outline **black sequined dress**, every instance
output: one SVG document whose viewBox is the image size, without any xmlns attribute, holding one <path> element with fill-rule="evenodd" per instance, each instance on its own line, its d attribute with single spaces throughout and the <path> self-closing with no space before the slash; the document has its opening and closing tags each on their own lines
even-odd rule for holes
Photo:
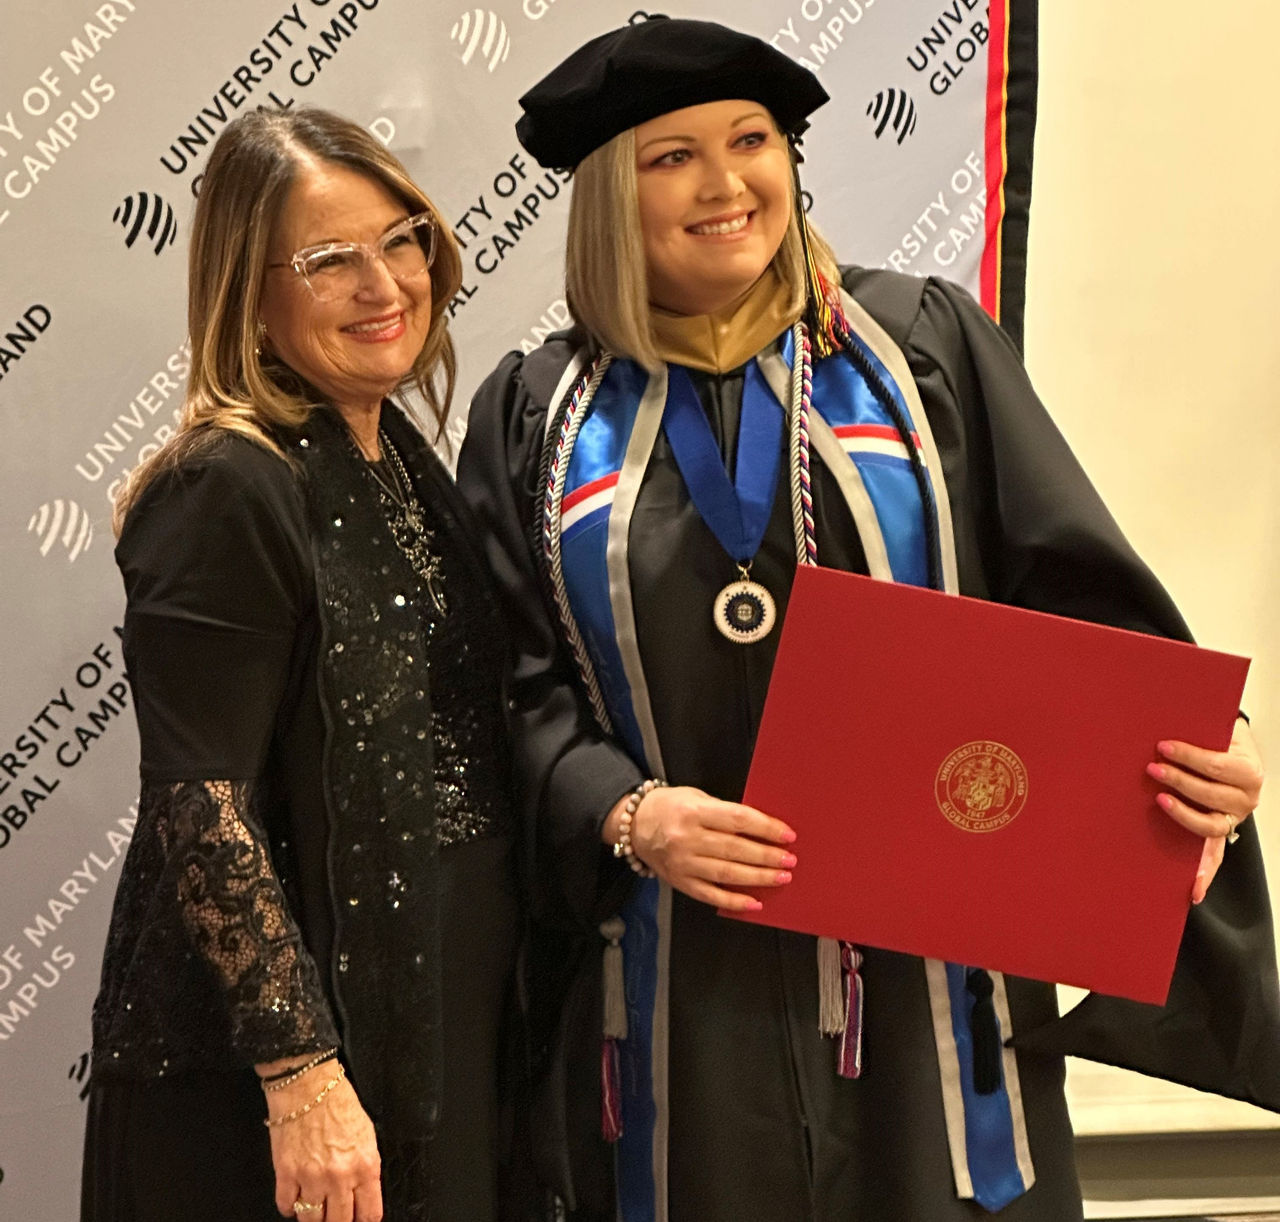
<svg viewBox="0 0 1280 1222">
<path fill-rule="evenodd" d="M 124 646 L 135 695 L 142 751 L 139 819 L 116 897 L 94 1016 L 94 1075 L 86 1143 L 82 1218 L 97 1221 L 277 1218 L 264 1105 L 252 1065 L 338 1045 L 360 1100 L 377 1124 L 387 1219 L 497 1218 L 503 1026 L 519 924 L 505 726 L 505 645 L 486 576 L 450 478 L 397 408 L 384 406 L 381 425 L 395 457 L 376 468 L 361 459 L 337 415 L 323 409 L 282 442 L 289 462 L 243 438 L 218 434 L 171 474 L 156 479 L 132 511 L 116 552 L 128 594 Z"/>
</svg>

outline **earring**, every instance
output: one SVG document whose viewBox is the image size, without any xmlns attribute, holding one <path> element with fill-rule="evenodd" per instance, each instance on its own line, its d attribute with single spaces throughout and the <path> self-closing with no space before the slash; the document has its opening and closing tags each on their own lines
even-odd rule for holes
<svg viewBox="0 0 1280 1222">
<path fill-rule="evenodd" d="M 263 350 L 263 344 L 267 336 L 266 326 L 262 320 L 259 320 L 256 327 L 254 353 L 256 357 L 260 358 Z"/>
</svg>

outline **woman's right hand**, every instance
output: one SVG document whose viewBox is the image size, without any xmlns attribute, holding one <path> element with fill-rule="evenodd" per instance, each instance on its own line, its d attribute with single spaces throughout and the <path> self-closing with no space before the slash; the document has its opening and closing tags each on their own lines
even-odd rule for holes
<svg viewBox="0 0 1280 1222">
<path fill-rule="evenodd" d="M 304 1114 L 270 1127 L 272 1159 L 276 1177 L 275 1203 L 280 1214 L 301 1222 L 382 1222 L 383 1208 L 380 1184 L 380 1163 L 374 1127 L 345 1076 L 321 1101 Z M 269 1118 L 275 1120 L 313 1101 L 337 1072 L 337 1060 L 322 1063 L 282 1090 L 266 1093 Z M 296 1202 L 323 1206 L 323 1211 L 295 1210 Z M 270 1072 L 260 1065 L 259 1072 Z"/>
<path fill-rule="evenodd" d="M 668 884 L 695 899 L 731 911 L 758 911 L 763 905 L 753 897 L 731 888 L 764 888 L 788 884 L 797 859 L 786 847 L 796 840 L 796 833 L 785 823 L 746 805 L 719 800 L 694 787 L 662 787 L 654 789 L 642 799 L 632 821 L 631 842 L 636 856 Z M 604 823 L 603 838 L 610 844 L 618 842 L 619 818 L 630 795 L 617 804 Z"/>
</svg>

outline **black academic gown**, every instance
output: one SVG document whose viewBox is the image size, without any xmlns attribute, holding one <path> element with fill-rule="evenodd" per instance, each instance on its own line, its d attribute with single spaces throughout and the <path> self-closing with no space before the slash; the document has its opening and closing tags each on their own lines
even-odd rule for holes
<svg viewBox="0 0 1280 1222">
<path fill-rule="evenodd" d="M 719 919 L 711 909 L 676 893 L 672 918 L 670 1020 L 670 1217 L 678 1221 L 950 1222 L 985 1216 L 979 1205 L 955 1197 L 923 966 L 918 958 L 867 950 L 863 1073 L 858 1081 L 836 1077 L 832 1042 L 818 1035 L 816 959 L 813 938 Z M 546 1170 L 585 1217 L 610 1216 L 607 1154 L 599 1138 L 599 918 L 616 911 L 630 881 L 600 849 L 599 824 L 614 801 L 643 774 L 621 749 L 597 732 L 547 605 L 535 525 L 544 480 L 539 468 L 549 401 L 575 343 L 556 337 L 528 357 L 510 354 L 475 397 L 458 482 L 483 523 L 518 655 L 515 690 L 518 752 L 538 829 L 545 919 L 566 932 L 549 934 L 545 978 L 564 979 L 568 1000 L 545 1038 L 543 1113 L 535 1124 Z M 1130 548 L 1037 399 L 1009 339 L 954 285 L 854 270 L 845 287 L 902 348 L 940 451 L 952 513 L 962 594 L 1167 636 L 1186 638 L 1187 629 L 1163 589 Z M 1059 1021 L 1052 986 L 1006 977 L 1036 1183 L 999 1215 L 1013 1222 L 1065 1222 L 1082 1216 L 1063 1086 L 1063 1053 L 1090 1056 L 1280 1109 L 1280 1027 L 1271 921 L 1255 831 L 1246 823 L 1204 905 L 1191 914 L 1169 1005 L 1164 1010 L 1095 996 Z M 743 791 L 779 634 L 744 648 L 715 631 L 708 608 L 735 568 L 691 505 L 664 435 L 659 435 L 630 526 L 630 566 L 637 632 L 668 779 L 734 801 Z M 861 573 L 867 568 L 847 507 L 815 454 L 814 489 L 819 563 Z M 784 608 L 796 566 L 786 480 L 780 480 L 773 515 L 752 571 Z M 693 376 L 726 459 L 734 452 L 741 390 L 741 374 Z"/>
</svg>

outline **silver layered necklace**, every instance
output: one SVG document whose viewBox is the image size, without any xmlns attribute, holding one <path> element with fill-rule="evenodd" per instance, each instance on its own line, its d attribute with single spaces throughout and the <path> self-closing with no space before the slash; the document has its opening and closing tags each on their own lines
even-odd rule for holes
<svg viewBox="0 0 1280 1222">
<path fill-rule="evenodd" d="M 421 514 L 409 475 L 398 452 L 384 431 L 379 427 L 378 434 L 383 460 L 368 462 L 368 469 L 377 483 L 403 515 L 409 527 L 417 534 L 424 529 Z"/>
</svg>

